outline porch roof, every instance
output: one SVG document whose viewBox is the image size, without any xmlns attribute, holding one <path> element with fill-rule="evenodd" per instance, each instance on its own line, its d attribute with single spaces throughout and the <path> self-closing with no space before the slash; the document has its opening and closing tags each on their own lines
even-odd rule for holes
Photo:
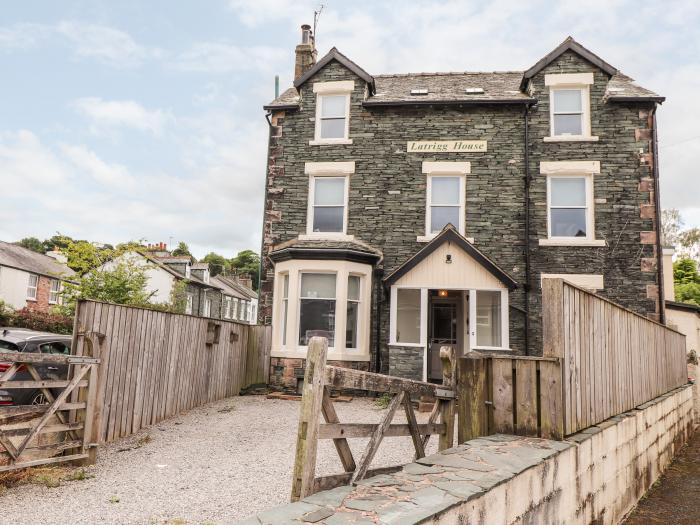
<svg viewBox="0 0 700 525">
<path fill-rule="evenodd" d="M 438 249 L 448 242 L 453 243 L 473 259 L 476 263 L 499 281 L 509 289 L 514 289 L 518 287 L 518 283 L 494 262 L 479 250 L 463 236 L 460 234 L 452 224 L 448 224 L 440 233 L 418 252 L 386 277 L 384 281 L 387 286 L 395 284 L 412 270 L 416 268 Z M 445 283 L 441 283 L 440 287 Z"/>
</svg>

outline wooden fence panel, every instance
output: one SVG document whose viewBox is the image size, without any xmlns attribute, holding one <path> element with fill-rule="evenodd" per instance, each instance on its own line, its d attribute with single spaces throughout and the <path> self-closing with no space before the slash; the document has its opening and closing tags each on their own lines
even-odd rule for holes
<svg viewBox="0 0 700 525">
<path fill-rule="evenodd" d="M 197 406 L 239 393 L 243 389 L 253 384 L 266 383 L 269 371 L 271 332 L 270 326 L 258 326 L 91 301 L 81 301 L 78 305 L 74 338 L 76 355 L 81 355 L 83 342 L 79 334 L 93 331 L 104 334 L 101 358 L 101 368 L 95 395 L 96 433 L 101 441 L 111 441 L 134 433 L 142 428 Z M 218 330 L 218 339 L 208 344 L 212 329 Z"/>
<path fill-rule="evenodd" d="M 560 279 L 546 279 L 543 283 L 543 316 L 544 356 L 562 357 L 564 396 L 564 433 L 570 434 L 601 422 L 617 414 L 630 410 L 687 382 L 685 347 L 685 336 L 663 325 Z"/>
</svg>

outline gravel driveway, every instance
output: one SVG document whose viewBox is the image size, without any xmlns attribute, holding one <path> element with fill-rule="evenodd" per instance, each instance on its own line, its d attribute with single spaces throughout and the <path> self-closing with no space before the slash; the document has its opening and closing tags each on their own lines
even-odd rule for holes
<svg viewBox="0 0 700 525">
<path fill-rule="evenodd" d="M 94 478 L 63 483 L 58 488 L 30 485 L 15 487 L 0 496 L 1 522 L 16 524 L 173 524 L 228 524 L 267 508 L 288 502 L 290 489 L 299 405 L 297 401 L 269 400 L 262 396 L 245 396 L 226 399 L 194 410 L 145 430 L 129 438 L 101 448 L 97 464 L 87 470 Z M 385 438 L 376 456 L 372 466 L 402 464 L 412 461 L 413 448 L 409 437 Z M 386 411 L 375 407 L 372 400 L 357 398 L 350 403 L 334 403 L 341 422 L 378 422 Z M 340 473 L 342 468 L 331 440 L 323 440 L 319 446 L 317 475 Z M 350 444 L 357 461 L 368 439 L 352 439 Z M 428 451 L 436 450 L 437 436 L 432 436 Z M 406 422 L 402 411 L 395 416 L 395 422 Z M 417 414 L 419 422 L 426 422 L 429 414 Z"/>
</svg>

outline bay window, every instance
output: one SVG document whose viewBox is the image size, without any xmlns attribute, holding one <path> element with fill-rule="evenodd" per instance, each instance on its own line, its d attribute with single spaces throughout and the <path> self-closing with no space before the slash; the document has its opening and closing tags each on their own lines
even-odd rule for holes
<svg viewBox="0 0 700 525">
<path fill-rule="evenodd" d="M 277 262 L 276 269 L 273 308 L 273 357 L 287 357 L 304 358 L 312 337 L 327 337 L 329 348 L 329 360 L 369 361 L 371 276 L 372 266 L 368 264 L 343 260 L 302 260 L 293 259 Z"/>
<path fill-rule="evenodd" d="M 301 285 L 299 309 L 300 314 L 299 329 L 299 345 L 307 346 L 311 337 L 317 336 L 326 337 L 330 347 L 334 346 L 335 336 L 336 290 L 336 274 L 327 274 L 303 273 L 301 277 Z"/>
</svg>

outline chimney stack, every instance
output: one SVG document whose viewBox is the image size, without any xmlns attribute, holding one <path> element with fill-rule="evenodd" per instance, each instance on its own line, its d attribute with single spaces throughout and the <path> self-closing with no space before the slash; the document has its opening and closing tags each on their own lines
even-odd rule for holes
<svg viewBox="0 0 700 525">
<path fill-rule="evenodd" d="M 295 67 L 294 78 L 295 80 L 301 76 L 316 63 L 317 52 L 315 48 L 315 39 L 312 33 L 310 25 L 305 24 L 301 26 L 302 36 L 301 43 L 296 46 L 295 53 Z"/>
</svg>

